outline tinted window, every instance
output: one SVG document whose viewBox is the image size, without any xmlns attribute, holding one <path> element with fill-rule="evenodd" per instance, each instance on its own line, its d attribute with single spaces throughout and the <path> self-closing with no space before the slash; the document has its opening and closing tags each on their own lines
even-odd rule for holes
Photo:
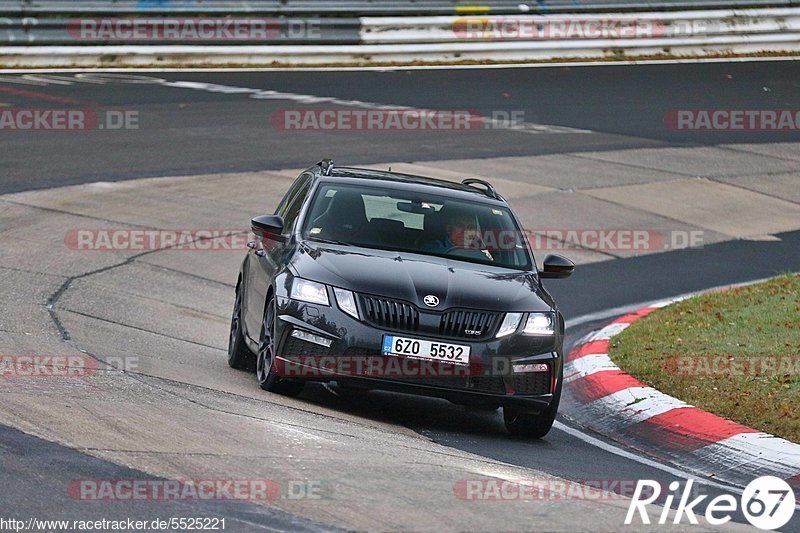
<svg viewBox="0 0 800 533">
<path fill-rule="evenodd" d="M 286 211 L 294 199 L 297 193 L 311 178 L 311 174 L 304 173 L 294 182 L 281 201 L 276 209 L 275 214 L 285 218 Z"/>
<path fill-rule="evenodd" d="M 475 201 L 449 198 L 441 195 L 345 184 L 323 184 L 317 190 L 302 230 L 303 238 L 338 242 L 351 245 L 432 255 L 523 270 L 529 270 L 532 264 L 523 236 L 507 207 Z"/>
<path fill-rule="evenodd" d="M 290 233 L 299 214 L 310 189 L 311 180 L 309 179 L 304 181 L 294 197 L 288 205 L 286 211 L 282 216 L 284 220 L 284 233 Z"/>
</svg>

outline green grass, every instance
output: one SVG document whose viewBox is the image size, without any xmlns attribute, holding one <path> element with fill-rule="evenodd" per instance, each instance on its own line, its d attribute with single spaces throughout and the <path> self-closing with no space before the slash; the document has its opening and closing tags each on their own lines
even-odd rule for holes
<svg viewBox="0 0 800 533">
<path fill-rule="evenodd" d="M 691 298 L 656 311 L 631 325 L 611 342 L 610 355 L 617 365 L 647 384 L 698 407 L 749 426 L 800 443 L 800 275 L 790 273 L 759 284 Z"/>
</svg>

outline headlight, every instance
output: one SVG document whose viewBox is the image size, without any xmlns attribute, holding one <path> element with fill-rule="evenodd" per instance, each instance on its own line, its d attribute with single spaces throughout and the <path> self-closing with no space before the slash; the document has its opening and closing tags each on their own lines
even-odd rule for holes
<svg viewBox="0 0 800 533">
<path fill-rule="evenodd" d="M 523 334 L 534 335 L 555 335 L 555 318 L 553 313 L 529 313 L 525 326 L 523 330 Z"/>
<path fill-rule="evenodd" d="M 337 304 L 342 311 L 358 320 L 359 318 L 355 297 L 352 291 L 338 288 L 333 288 Z"/>
<path fill-rule="evenodd" d="M 498 338 L 506 336 L 514 333 L 517 329 L 523 313 L 507 313 L 504 319 L 496 336 Z"/>
<path fill-rule="evenodd" d="M 327 290 L 326 285 L 300 278 L 294 278 L 292 285 L 290 297 L 293 299 L 324 305 L 329 305 Z"/>
</svg>

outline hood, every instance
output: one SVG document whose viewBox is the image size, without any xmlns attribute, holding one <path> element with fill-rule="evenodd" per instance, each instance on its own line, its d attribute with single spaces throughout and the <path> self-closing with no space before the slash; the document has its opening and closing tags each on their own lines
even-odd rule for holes
<svg viewBox="0 0 800 533">
<path fill-rule="evenodd" d="M 368 249 L 349 246 L 331 245 L 306 241 L 300 245 L 292 261 L 294 272 L 301 277 L 366 294 L 377 295 L 411 302 L 420 308 L 440 311 L 450 308 L 461 308 L 503 311 L 548 311 L 550 307 L 539 295 L 538 282 L 534 273 L 516 271 L 444 258 L 410 253 Z M 438 298 L 440 304 L 431 307 L 422 300 L 429 294 Z"/>
</svg>

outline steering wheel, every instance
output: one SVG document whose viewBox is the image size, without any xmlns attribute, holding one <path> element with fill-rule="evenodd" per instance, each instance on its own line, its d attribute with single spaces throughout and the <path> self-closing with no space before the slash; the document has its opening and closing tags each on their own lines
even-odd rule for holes
<svg viewBox="0 0 800 533">
<path fill-rule="evenodd" d="M 493 258 L 490 257 L 480 249 L 474 248 L 467 248 L 458 246 L 454 246 L 446 250 L 445 254 L 449 255 L 465 257 L 470 257 L 485 260 L 489 259 L 493 261 Z"/>
</svg>

